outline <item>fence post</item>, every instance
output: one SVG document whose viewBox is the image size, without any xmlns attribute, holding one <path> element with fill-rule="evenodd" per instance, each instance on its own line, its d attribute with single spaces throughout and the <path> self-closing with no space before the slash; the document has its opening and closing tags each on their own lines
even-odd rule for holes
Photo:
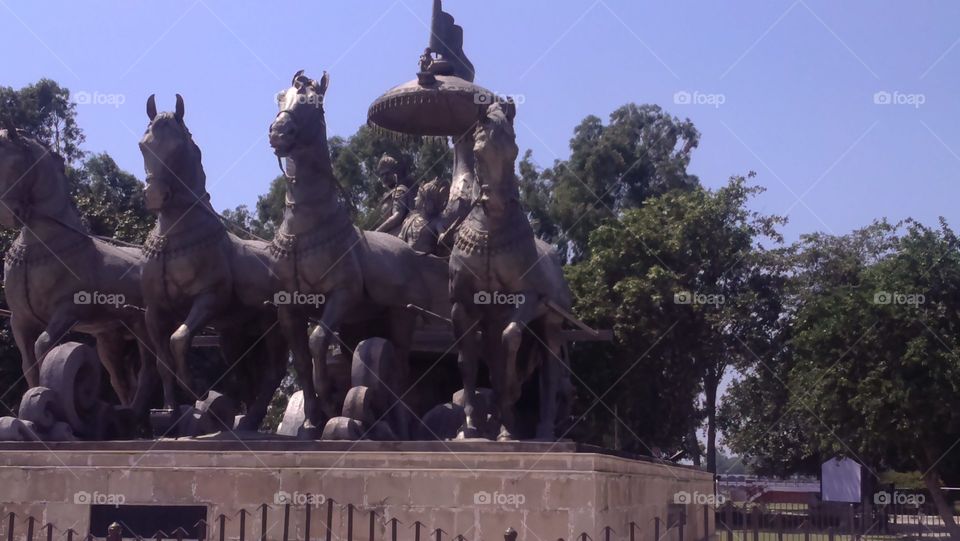
<svg viewBox="0 0 960 541">
<path fill-rule="evenodd" d="M 28 525 L 27 532 L 26 541 L 33 541 L 35 518 L 29 515 L 28 520 Z"/>
<path fill-rule="evenodd" d="M 284 507 L 283 531 L 282 536 L 282 541 L 289 541 L 289 533 L 290 515 L 290 511 L 291 505 L 287 502 Z"/>
<path fill-rule="evenodd" d="M 353 541 L 353 519 L 354 507 L 352 503 L 347 505 L 347 541 Z"/>
<path fill-rule="evenodd" d="M 53 541 L 53 524 L 49 523 L 46 526 L 47 531 L 47 535 L 46 537 L 47 541 Z"/>
<path fill-rule="evenodd" d="M 327 501 L 326 532 L 326 541 L 332 541 L 332 529 L 333 511 L 334 501 L 332 498 L 328 498 Z"/>
<path fill-rule="evenodd" d="M 9 519 L 7 531 L 7 541 L 13 541 L 14 537 L 15 519 L 15 515 L 12 511 L 9 514 Z"/>
<path fill-rule="evenodd" d="M 686 506 L 684 506 L 682 511 L 680 517 L 678 528 L 678 541 L 684 541 L 684 528 L 686 521 Z"/>
<path fill-rule="evenodd" d="M 783 515 L 779 513 L 776 516 L 776 521 L 777 541 L 783 541 L 784 527 Z"/>
<path fill-rule="evenodd" d="M 636 541 L 635 535 L 636 523 L 632 520 L 629 525 L 629 541 Z"/>
<path fill-rule="evenodd" d="M 654 540 L 656 541 L 660 541 L 660 520 L 659 516 L 654 518 L 655 527 L 655 531 Z"/>
<path fill-rule="evenodd" d="M 828 540 L 831 541 L 835 541 L 835 535 L 834 528 L 835 527 L 831 526 L 828 529 Z"/>
<path fill-rule="evenodd" d="M 369 512 L 369 541 L 374 541 L 375 537 L 375 515 L 376 517 L 375 511 L 371 509 Z"/>
<path fill-rule="evenodd" d="M 308 494 L 306 499 L 305 508 L 305 528 L 304 541 L 310 541 L 311 512 L 312 503 L 311 505 L 312 495 Z"/>
<path fill-rule="evenodd" d="M 219 541 L 225 541 L 225 522 L 226 518 L 224 514 L 221 513 L 218 518 L 219 526 Z"/>
<path fill-rule="evenodd" d="M 245 530 L 246 532 L 245 523 L 245 518 L 248 511 L 241 509 L 240 514 L 240 526 L 239 541 L 245 541 Z"/>
<path fill-rule="evenodd" d="M 752 513 L 752 517 L 753 537 L 754 541 L 759 541 L 759 534 L 761 518 L 761 513 L 759 507 L 754 507 Z"/>
<path fill-rule="evenodd" d="M 267 532 L 268 506 L 265 502 L 261 507 L 261 534 L 260 541 L 267 541 L 266 536 Z"/>
</svg>

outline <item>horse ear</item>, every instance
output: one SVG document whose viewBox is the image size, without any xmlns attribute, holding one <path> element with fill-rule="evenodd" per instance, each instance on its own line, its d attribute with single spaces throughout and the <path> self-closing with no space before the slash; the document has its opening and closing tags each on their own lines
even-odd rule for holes
<svg viewBox="0 0 960 541">
<path fill-rule="evenodd" d="M 175 115 L 178 120 L 182 122 L 184 118 L 185 112 L 184 100 L 180 94 L 176 94 L 176 104 Z"/>
<path fill-rule="evenodd" d="M 325 94 L 329 86 L 330 78 L 328 72 L 324 71 L 323 75 L 319 84 L 317 91 L 321 96 L 325 96 Z"/>
<path fill-rule="evenodd" d="M 296 86 L 296 84 L 299 78 L 300 77 L 304 74 L 304 70 L 300 69 L 302 70 L 297 71 L 293 77 L 291 82 L 291 86 Z"/>
<path fill-rule="evenodd" d="M 157 109 L 155 99 L 155 95 L 150 95 L 148 99 L 146 108 L 148 117 L 152 122 L 157 115 Z"/>
</svg>

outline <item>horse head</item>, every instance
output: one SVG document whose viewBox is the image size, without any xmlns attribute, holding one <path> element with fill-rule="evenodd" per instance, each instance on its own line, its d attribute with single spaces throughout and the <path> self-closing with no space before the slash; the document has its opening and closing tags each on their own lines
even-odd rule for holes
<svg viewBox="0 0 960 541">
<path fill-rule="evenodd" d="M 65 163 L 62 157 L 51 151 L 35 139 L 25 136 L 6 121 L 0 133 L 0 224 L 9 228 L 18 228 L 25 224 L 31 212 L 42 206 L 51 205 L 54 195 L 64 199 L 68 197 L 66 185 Z"/>
<path fill-rule="evenodd" d="M 316 150 L 318 145 L 326 151 L 326 128 L 324 106 L 325 94 L 329 85 L 329 76 L 326 71 L 319 82 L 306 76 L 302 69 L 294 75 L 291 87 L 277 95 L 279 112 L 269 129 L 269 141 L 277 156 L 281 158 L 291 157 L 296 163 L 299 156 L 316 159 Z"/>
<path fill-rule="evenodd" d="M 514 165 L 519 153 L 514 126 L 516 107 L 512 102 L 496 102 L 489 106 L 478 123 L 474 136 L 474 153 L 478 178 L 481 184 L 482 204 L 489 210 L 503 210 L 510 202 L 519 198 L 517 181 L 514 172 Z"/>
<path fill-rule="evenodd" d="M 206 200 L 205 177 L 202 167 L 202 158 L 201 153 L 184 121 L 184 100 L 178 93 L 176 97 L 176 108 L 174 112 L 157 112 L 155 96 L 151 95 L 147 102 L 147 114 L 150 121 L 145 134 L 139 144 L 144 160 L 146 175 L 145 201 L 147 209 L 153 212 L 159 212 L 165 208 L 176 206 L 192 207 L 199 200 Z"/>
</svg>

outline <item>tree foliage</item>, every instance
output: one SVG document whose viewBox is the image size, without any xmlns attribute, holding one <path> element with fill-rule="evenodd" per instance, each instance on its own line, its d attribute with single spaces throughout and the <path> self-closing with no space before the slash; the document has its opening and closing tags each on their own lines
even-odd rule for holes
<svg viewBox="0 0 960 541">
<path fill-rule="evenodd" d="M 700 184 L 698 178 L 687 171 L 692 151 L 698 146 L 700 135 L 691 121 L 672 117 L 658 106 L 629 104 L 613 112 L 606 126 L 599 117 L 589 116 L 578 125 L 570 142 L 570 157 L 566 160 L 558 160 L 549 168 L 538 173 L 528 152 L 519 166 L 524 180 L 524 201 L 532 215 L 539 235 L 557 244 L 563 254 L 574 261 L 587 257 L 589 234 L 606 221 L 619 216 L 628 209 L 641 206 L 648 198 L 664 194 L 676 189 L 690 189 Z"/>
<path fill-rule="evenodd" d="M 776 319 L 779 309 L 776 289 L 780 276 L 768 270 L 757 242 L 763 237 L 778 240 L 777 227 L 783 219 L 749 211 L 745 205 L 761 189 L 748 186 L 746 178 L 738 177 L 719 190 L 675 190 L 647 200 L 642 207 L 625 211 L 618 221 L 609 221 L 590 236 L 589 258 L 566 269 L 575 297 L 577 314 L 595 327 L 614 329 L 615 343 L 580 348 L 574 358 L 574 372 L 583 378 L 583 387 L 591 391 L 580 396 L 580 410 L 587 418 L 588 438 L 613 447 L 614 424 L 621 422 L 629 436 L 621 448 L 647 453 L 655 445 L 664 449 L 681 449 L 692 429 L 698 428 L 707 411 L 698 407 L 698 397 L 708 384 L 715 387 L 726 366 L 747 355 L 750 347 Z"/>
</svg>

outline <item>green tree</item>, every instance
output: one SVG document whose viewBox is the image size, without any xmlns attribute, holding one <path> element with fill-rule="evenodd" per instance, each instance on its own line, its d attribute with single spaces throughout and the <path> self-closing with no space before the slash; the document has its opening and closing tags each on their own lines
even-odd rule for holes
<svg viewBox="0 0 960 541">
<path fill-rule="evenodd" d="M 71 172 L 74 182 L 74 199 L 92 234 L 110 237 L 133 243 L 143 243 L 155 222 L 155 217 L 145 209 L 143 184 L 133 175 L 120 169 L 113 159 L 107 153 L 93 154 L 86 160 L 80 169 Z"/>
<path fill-rule="evenodd" d="M 675 190 L 647 200 L 642 207 L 626 210 L 617 221 L 609 221 L 590 236 L 589 258 L 566 269 L 575 297 L 577 314 L 595 326 L 615 330 L 614 344 L 584 346 L 574 357 L 574 370 L 597 395 L 580 396 L 590 440 L 609 445 L 614 444 L 610 414 L 615 411 L 632 437 L 622 448 L 648 453 L 654 444 L 665 449 L 684 448 L 684 441 L 706 416 L 708 423 L 708 466 L 715 469 L 715 424 L 716 388 L 728 365 L 741 362 L 754 349 L 762 349 L 764 337 L 780 311 L 776 288 L 782 277 L 768 268 L 759 241 L 763 238 L 779 241 L 777 229 L 784 219 L 748 211 L 746 202 L 763 189 L 747 186 L 746 178 L 736 177 L 720 190 Z M 701 392 L 707 397 L 702 410 L 696 405 Z"/>
<path fill-rule="evenodd" d="M 557 244 L 565 255 L 574 262 L 587 256 L 589 234 L 606 221 L 642 204 L 648 198 L 666 193 L 674 189 L 690 189 L 700 184 L 697 177 L 687 172 L 691 154 L 699 143 L 700 135 L 691 121 L 672 117 L 656 105 L 627 104 L 613 112 L 606 126 L 599 117 L 589 116 L 576 128 L 570 143 L 571 156 L 566 160 L 558 160 L 549 168 L 540 173 L 538 182 L 533 183 L 530 154 L 521 162 L 521 173 L 526 182 L 525 200 L 538 226 L 537 234 Z"/>
<path fill-rule="evenodd" d="M 85 138 L 76 121 L 76 105 L 70 101 L 70 91 L 49 79 L 42 79 L 36 83 L 26 86 L 18 90 L 0 86 L 0 125 L 7 122 L 45 143 L 48 147 L 71 163 L 79 161 L 84 154 L 80 147 Z"/>
</svg>

